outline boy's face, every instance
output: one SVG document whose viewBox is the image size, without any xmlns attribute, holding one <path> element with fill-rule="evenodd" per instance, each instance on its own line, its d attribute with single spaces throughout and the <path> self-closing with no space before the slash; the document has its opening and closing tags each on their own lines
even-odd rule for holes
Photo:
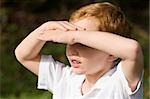
<svg viewBox="0 0 150 99">
<path fill-rule="evenodd" d="M 74 72 L 77 74 L 94 74 L 99 72 L 103 72 L 111 68 L 112 61 L 109 61 L 109 59 L 110 55 L 106 53 L 96 49 L 80 44 L 77 43 L 72 45 L 67 45 L 66 52 L 67 57 L 72 67 Z M 99 29 L 98 28 L 95 23 L 95 20 L 86 19 L 85 17 L 85 19 L 75 22 L 74 24 L 78 26 L 83 27 L 90 31 L 90 30 L 94 31 Z"/>
</svg>

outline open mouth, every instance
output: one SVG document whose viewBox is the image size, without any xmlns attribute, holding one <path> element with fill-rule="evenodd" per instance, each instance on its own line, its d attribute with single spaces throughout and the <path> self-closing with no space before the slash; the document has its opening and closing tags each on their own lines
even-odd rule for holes
<svg viewBox="0 0 150 99">
<path fill-rule="evenodd" d="M 70 62 L 72 67 L 77 68 L 79 68 L 81 64 L 81 61 L 80 61 L 76 59 L 71 59 Z"/>
<path fill-rule="evenodd" d="M 72 60 L 70 61 L 74 64 L 81 64 L 81 62 L 76 60 Z"/>
</svg>

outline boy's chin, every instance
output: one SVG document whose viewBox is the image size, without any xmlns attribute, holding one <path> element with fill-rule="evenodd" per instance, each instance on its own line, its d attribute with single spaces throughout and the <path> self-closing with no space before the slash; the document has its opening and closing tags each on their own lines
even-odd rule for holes
<svg viewBox="0 0 150 99">
<path fill-rule="evenodd" d="M 82 71 L 73 69 L 73 72 L 78 75 L 81 75 L 86 74 Z"/>
</svg>

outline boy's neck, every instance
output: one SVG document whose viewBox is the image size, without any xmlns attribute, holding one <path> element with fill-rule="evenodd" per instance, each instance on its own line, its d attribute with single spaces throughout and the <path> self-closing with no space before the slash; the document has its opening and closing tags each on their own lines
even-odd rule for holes
<svg viewBox="0 0 150 99">
<path fill-rule="evenodd" d="M 105 73 L 104 71 L 102 72 L 101 70 L 100 72 L 90 75 L 91 74 L 86 75 L 85 82 L 83 82 L 89 85 L 94 85 L 97 81 L 97 80 L 101 78 Z"/>
<path fill-rule="evenodd" d="M 98 79 L 102 77 L 107 71 L 102 71 L 104 72 L 99 72 L 91 75 L 87 74 L 89 75 L 86 75 L 86 77 L 82 85 L 81 90 L 82 95 L 87 94 L 85 93 L 89 92 L 89 89 L 90 91 L 93 86 L 94 86 Z"/>
<path fill-rule="evenodd" d="M 82 82 L 81 91 L 82 95 L 83 95 L 89 91 L 95 84 L 97 81 L 98 80 L 106 73 L 112 68 L 113 64 L 112 63 L 106 66 L 109 68 L 106 68 L 102 71 L 100 71 L 94 74 L 85 74 L 85 79 L 83 83 Z"/>
<path fill-rule="evenodd" d="M 96 73 L 92 74 L 85 74 L 85 78 L 86 76 L 84 83 L 86 83 L 88 85 L 94 85 L 97 81 L 99 79 L 106 73 L 111 69 L 113 68 L 113 63 L 107 63 L 106 66 L 108 67 Z"/>
</svg>

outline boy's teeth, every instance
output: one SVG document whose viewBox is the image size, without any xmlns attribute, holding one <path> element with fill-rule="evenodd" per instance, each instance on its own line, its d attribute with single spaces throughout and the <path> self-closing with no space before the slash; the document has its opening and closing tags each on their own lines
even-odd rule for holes
<svg viewBox="0 0 150 99">
<path fill-rule="evenodd" d="M 75 60 L 71 61 L 76 64 L 82 63 L 80 62 Z"/>
</svg>

